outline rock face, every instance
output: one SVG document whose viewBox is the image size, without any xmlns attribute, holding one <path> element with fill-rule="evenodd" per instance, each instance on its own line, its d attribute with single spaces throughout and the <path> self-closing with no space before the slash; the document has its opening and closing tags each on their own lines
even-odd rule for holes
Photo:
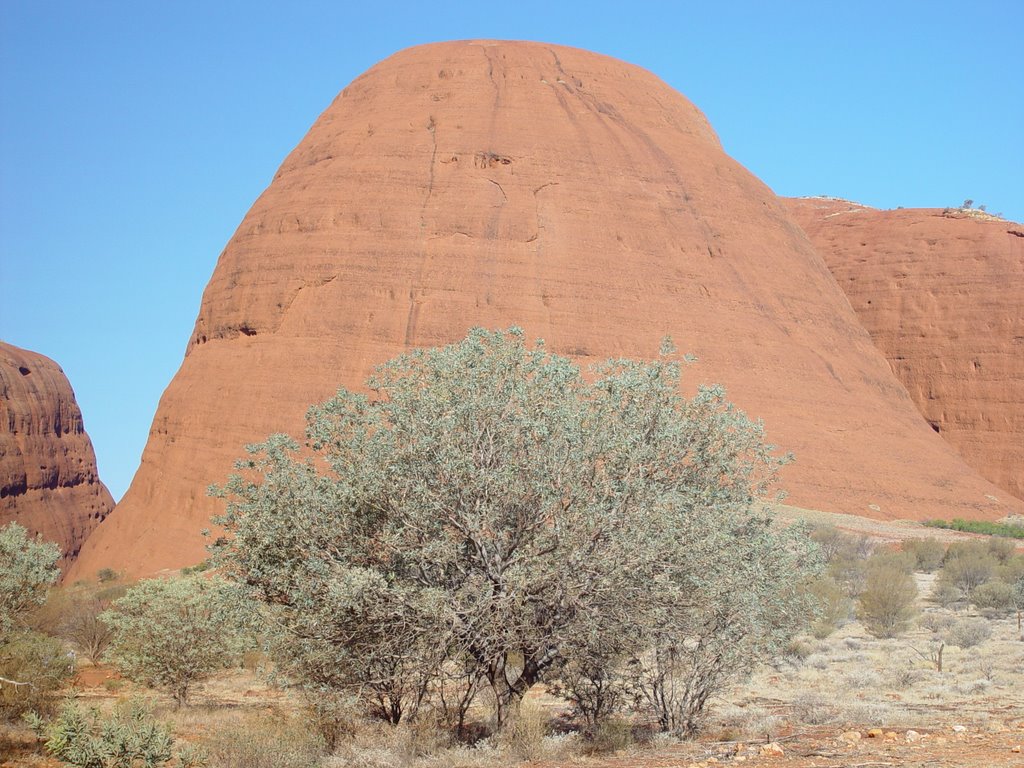
<svg viewBox="0 0 1024 768">
<path fill-rule="evenodd" d="M 77 555 L 85 538 L 109 513 L 114 505 L 110 493 L 98 478 L 96 458 L 70 384 L 61 368 L 47 357 L 0 341 L 0 527 L 13 521 L 59 545 L 63 554 L 62 566 L 67 566 Z"/>
<path fill-rule="evenodd" d="M 1015 498 L 1024 500 L 1024 226 L 982 214 L 934 209 L 904 209 L 882 211 L 838 200 L 818 198 L 787 199 L 786 206 L 819 251 L 863 323 L 931 427 L 959 451 L 971 467 Z"/>
<path fill-rule="evenodd" d="M 463 337 L 470 326 L 505 327 L 514 324 L 585 363 L 611 356 L 653 357 L 664 334 L 700 358 L 688 380 L 725 383 L 733 400 L 766 422 L 768 437 L 799 457 L 783 477 L 793 504 L 884 517 L 999 517 L 1013 510 L 986 497 L 994 492 L 926 424 L 861 325 L 824 263 L 769 189 L 725 154 L 704 116 L 686 99 L 643 69 L 585 51 L 530 43 L 467 41 L 418 47 L 398 53 L 361 75 L 334 100 L 282 166 L 228 243 L 208 284 L 184 362 L 162 398 L 139 470 L 125 498 L 82 551 L 81 568 L 118 567 L 140 574 L 197 561 L 205 555 L 198 533 L 221 503 L 205 498 L 207 484 L 223 481 L 244 445 L 277 430 L 301 434 L 305 409 L 342 386 L 359 387 L 374 366 L 411 347 L 440 345 Z"/>
</svg>

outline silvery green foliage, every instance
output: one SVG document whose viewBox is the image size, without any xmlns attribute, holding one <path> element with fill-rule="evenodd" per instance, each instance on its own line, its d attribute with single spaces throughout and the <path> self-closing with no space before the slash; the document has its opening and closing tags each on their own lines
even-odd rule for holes
<svg viewBox="0 0 1024 768">
<path fill-rule="evenodd" d="M 703 388 L 690 400 L 679 395 L 679 365 L 668 350 L 655 362 L 609 361 L 587 379 L 570 360 L 524 344 L 521 330 L 472 332 L 458 345 L 404 354 L 379 369 L 369 383 L 372 397 L 344 391 L 308 412 L 305 450 L 281 434 L 256 447 L 219 494 L 228 498 L 218 562 L 228 576 L 256 589 L 272 607 L 292 669 L 313 684 L 356 690 L 393 722 L 434 696 L 460 725 L 468 704 L 483 685 L 493 690 L 498 725 L 531 685 L 559 674 L 596 675 L 621 692 L 626 664 L 665 646 L 679 649 L 718 684 L 790 633 L 807 612 L 794 587 L 811 562 L 799 536 L 775 531 L 757 505 L 781 461 L 763 441 L 762 429 L 728 404 L 721 388 Z"/>
<path fill-rule="evenodd" d="M 155 721 L 147 709 L 138 701 L 131 701 L 118 707 L 113 713 L 105 717 L 96 709 L 83 710 L 71 699 L 64 703 L 55 719 L 48 724 L 37 718 L 28 718 L 29 722 L 46 741 L 46 749 L 51 755 L 77 768 L 157 768 L 165 765 L 172 758 L 174 741 L 168 728 Z M 195 758 L 191 758 L 179 762 L 193 765 L 197 764 Z M 193 751 L 185 750 L 190 756 Z"/>
<path fill-rule="evenodd" d="M 185 704 L 193 687 L 217 671 L 231 665 L 246 643 L 245 627 L 251 613 L 248 603 L 238 589 L 221 579 L 193 576 L 184 578 L 143 580 L 129 590 L 99 617 L 115 632 L 106 654 L 127 678 L 170 692 L 178 705 Z"/>
<path fill-rule="evenodd" d="M 0 639 L 17 625 L 19 615 L 45 602 L 48 588 L 55 583 L 60 573 L 55 563 L 59 557 L 59 548 L 53 543 L 34 540 L 28 536 L 24 528 L 13 522 L 0 529 Z"/>
</svg>

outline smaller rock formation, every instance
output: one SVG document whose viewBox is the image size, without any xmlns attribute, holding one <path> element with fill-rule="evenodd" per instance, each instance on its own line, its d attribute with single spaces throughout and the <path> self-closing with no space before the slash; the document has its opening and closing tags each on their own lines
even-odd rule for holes
<svg viewBox="0 0 1024 768">
<path fill-rule="evenodd" d="M 802 226 L 846 294 L 857 315 L 933 430 L 946 439 L 980 475 L 1019 499 L 1024 499 L 1024 226 L 976 210 L 902 209 L 883 211 L 833 198 L 801 198 L 786 200 L 789 214 Z"/>
<path fill-rule="evenodd" d="M 63 555 L 61 564 L 64 568 L 76 557 L 85 538 L 111 511 L 114 499 L 98 477 L 96 459 L 91 442 L 84 430 L 82 415 L 69 382 L 61 368 L 52 359 L 0 341 L 0 527 L 14 520 L 31 532 L 59 545 Z"/>
</svg>

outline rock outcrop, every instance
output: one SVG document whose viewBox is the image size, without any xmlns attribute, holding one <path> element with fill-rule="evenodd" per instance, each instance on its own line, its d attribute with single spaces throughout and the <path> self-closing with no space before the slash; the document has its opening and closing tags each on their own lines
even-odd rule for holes
<svg viewBox="0 0 1024 768">
<path fill-rule="evenodd" d="M 722 382 L 742 408 L 765 421 L 769 438 L 798 456 L 783 478 L 793 504 L 883 517 L 999 517 L 1020 508 L 991 500 L 994 490 L 928 427 L 861 325 L 825 264 L 768 188 L 725 154 L 705 117 L 689 102 L 648 71 L 582 50 L 528 43 L 468 41 L 409 48 L 375 66 L 344 89 L 283 164 L 227 244 L 205 293 L 184 362 L 161 400 L 140 467 L 125 498 L 84 548 L 80 568 L 116 567 L 140 574 L 197 561 L 205 555 L 198 532 L 221 505 L 205 496 L 208 484 L 224 480 L 244 445 L 277 430 L 301 434 L 305 409 L 343 386 L 359 387 L 374 366 L 411 347 L 439 345 L 461 338 L 471 326 L 504 327 L 514 324 L 585 363 L 610 356 L 653 356 L 664 334 L 701 360 L 688 373 L 689 382 Z"/>
<path fill-rule="evenodd" d="M 0 341 L 0 527 L 14 520 L 32 533 L 59 544 L 63 554 L 62 565 L 66 567 L 77 555 L 85 538 L 109 513 L 114 505 L 111 495 L 98 477 L 96 458 L 71 386 L 62 370 L 52 359 Z"/>
<path fill-rule="evenodd" d="M 1024 226 L 975 211 L 928 209 L 901 209 L 885 211 L 829 198 L 787 199 L 786 206 L 811 239 L 877 345 L 931 427 L 959 451 L 969 465 L 1007 493 L 1024 500 Z"/>
</svg>

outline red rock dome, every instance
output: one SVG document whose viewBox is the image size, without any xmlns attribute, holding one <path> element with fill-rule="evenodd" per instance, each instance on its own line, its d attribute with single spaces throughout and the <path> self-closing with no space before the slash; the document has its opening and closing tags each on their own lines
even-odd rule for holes
<svg viewBox="0 0 1024 768">
<path fill-rule="evenodd" d="M 929 428 L 865 331 L 827 267 L 770 189 L 725 154 L 707 120 L 688 100 L 647 71 L 601 55 L 536 43 L 463 41 L 407 49 L 373 67 L 343 90 L 284 163 L 223 251 L 205 293 L 184 362 L 162 398 L 140 467 L 124 500 L 90 540 L 78 564 L 84 573 L 107 565 L 142 574 L 195 562 L 205 556 L 199 533 L 220 503 L 206 498 L 207 485 L 224 480 L 244 445 L 279 430 L 301 435 L 306 407 L 331 395 L 339 385 L 359 387 L 374 366 L 411 347 L 440 345 L 463 337 L 470 326 L 522 326 L 529 337 L 543 337 L 551 350 L 587 361 L 614 356 L 653 357 L 664 334 L 701 359 L 688 373 L 689 382 L 721 382 L 744 409 L 766 422 L 768 438 L 798 456 L 783 478 L 793 504 L 882 517 L 999 517 L 1021 507 L 991 501 L 994 490 Z"/>
<path fill-rule="evenodd" d="M 104 519 L 114 506 L 111 495 L 98 477 L 96 458 L 71 386 L 62 370 L 52 359 L 0 341 L 0 528 L 13 521 L 61 547 L 63 566 L 76 556 L 85 538 Z"/>
<path fill-rule="evenodd" d="M 785 200 L 789 213 L 803 227 L 843 289 L 862 322 L 932 428 L 958 450 L 970 466 L 1007 493 L 1024 499 L 1024 226 L 975 211 L 931 209 L 880 210 L 828 198 L 801 198 Z"/>
</svg>

